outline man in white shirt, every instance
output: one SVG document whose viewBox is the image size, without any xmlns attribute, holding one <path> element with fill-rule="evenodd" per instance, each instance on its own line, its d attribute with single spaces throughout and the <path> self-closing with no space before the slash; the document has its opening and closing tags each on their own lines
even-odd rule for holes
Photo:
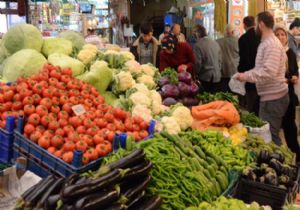
<svg viewBox="0 0 300 210">
<path fill-rule="evenodd" d="M 177 38 L 179 43 L 180 42 L 186 42 L 185 36 L 182 32 L 181 34 L 181 28 L 180 24 L 176 23 L 174 24 L 173 24 L 172 28 L 172 32 Z"/>
</svg>

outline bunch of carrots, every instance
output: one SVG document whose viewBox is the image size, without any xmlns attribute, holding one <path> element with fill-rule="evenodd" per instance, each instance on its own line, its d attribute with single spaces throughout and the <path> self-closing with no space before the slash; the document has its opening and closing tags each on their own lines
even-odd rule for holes
<svg viewBox="0 0 300 210">
<path fill-rule="evenodd" d="M 237 110 L 232 103 L 225 101 L 216 101 L 206 104 L 192 107 L 192 115 L 194 119 L 192 127 L 193 129 L 202 130 L 206 130 L 207 128 L 216 126 L 217 127 L 222 127 L 224 126 L 229 127 L 236 124 L 240 122 L 240 116 Z"/>
</svg>

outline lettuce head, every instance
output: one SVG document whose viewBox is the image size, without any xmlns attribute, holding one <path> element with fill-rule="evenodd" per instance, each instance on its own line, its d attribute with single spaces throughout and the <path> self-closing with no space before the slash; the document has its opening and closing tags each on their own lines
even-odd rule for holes
<svg viewBox="0 0 300 210">
<path fill-rule="evenodd" d="M 22 77 L 29 77 L 39 72 L 39 71 L 47 61 L 43 55 L 37 51 L 32 49 L 24 49 L 17 52 L 6 59 L 3 63 L 3 80 L 7 82 L 12 82 L 16 80 L 17 78 Z"/>
<path fill-rule="evenodd" d="M 42 52 L 47 58 L 50 54 L 57 53 L 62 53 L 68 55 L 70 55 L 72 52 L 72 42 L 66 39 L 62 38 L 48 38 L 44 40 L 44 43 L 42 48 Z"/>
<path fill-rule="evenodd" d="M 80 33 L 73 31 L 64 31 L 59 34 L 59 37 L 62 38 L 66 39 L 72 42 L 73 48 L 74 48 L 78 51 L 82 49 L 82 48 L 86 43 L 84 37 Z"/>
</svg>

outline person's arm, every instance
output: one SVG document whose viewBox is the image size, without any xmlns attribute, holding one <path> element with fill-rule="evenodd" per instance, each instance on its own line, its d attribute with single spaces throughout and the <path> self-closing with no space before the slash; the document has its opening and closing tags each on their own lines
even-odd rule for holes
<svg viewBox="0 0 300 210">
<path fill-rule="evenodd" d="M 296 84 L 298 81 L 298 76 L 299 76 L 297 60 L 296 54 L 294 53 L 292 49 L 291 49 L 287 52 L 288 58 L 288 67 L 289 69 L 286 76 L 290 84 Z"/>
<path fill-rule="evenodd" d="M 202 60 L 201 51 L 198 45 L 195 45 L 194 50 L 195 59 L 195 63 L 193 68 L 195 72 L 197 77 L 198 77 L 198 75 L 200 71 L 202 63 Z"/>
<path fill-rule="evenodd" d="M 186 55 L 188 59 L 188 63 L 184 64 L 186 65 L 188 70 L 191 71 L 192 71 L 193 67 L 195 63 L 195 56 L 191 46 L 187 43 L 185 45 L 186 51 Z"/>
<path fill-rule="evenodd" d="M 266 81 L 276 77 L 278 73 L 276 70 L 277 70 L 279 66 L 282 66 L 282 62 L 286 62 L 286 57 L 282 57 L 282 50 L 277 48 L 277 47 L 272 46 L 268 46 L 263 49 L 258 49 L 264 51 L 264 56 L 263 60 L 264 63 L 262 67 L 256 67 L 253 69 L 249 71 L 247 71 L 241 74 L 240 75 L 241 80 L 252 83 L 262 83 Z M 258 55 L 260 54 L 258 51 Z"/>
<path fill-rule="evenodd" d="M 168 67 L 167 57 L 163 51 L 161 51 L 160 54 L 159 69 L 161 72 L 165 70 L 164 69 Z"/>
</svg>

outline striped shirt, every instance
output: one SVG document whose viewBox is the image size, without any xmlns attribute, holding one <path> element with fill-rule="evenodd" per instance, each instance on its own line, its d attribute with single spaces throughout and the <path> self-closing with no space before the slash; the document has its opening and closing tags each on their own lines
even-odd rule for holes
<svg viewBox="0 0 300 210">
<path fill-rule="evenodd" d="M 255 66 L 253 69 L 244 73 L 245 80 L 248 82 L 255 83 L 257 88 L 258 94 L 262 101 L 269 101 L 279 99 L 286 95 L 288 92 L 288 86 L 286 82 L 285 75 L 287 65 L 287 58 L 286 53 L 284 48 L 276 36 L 273 34 L 266 38 L 262 39 L 261 44 L 259 45 L 256 57 Z"/>
</svg>

